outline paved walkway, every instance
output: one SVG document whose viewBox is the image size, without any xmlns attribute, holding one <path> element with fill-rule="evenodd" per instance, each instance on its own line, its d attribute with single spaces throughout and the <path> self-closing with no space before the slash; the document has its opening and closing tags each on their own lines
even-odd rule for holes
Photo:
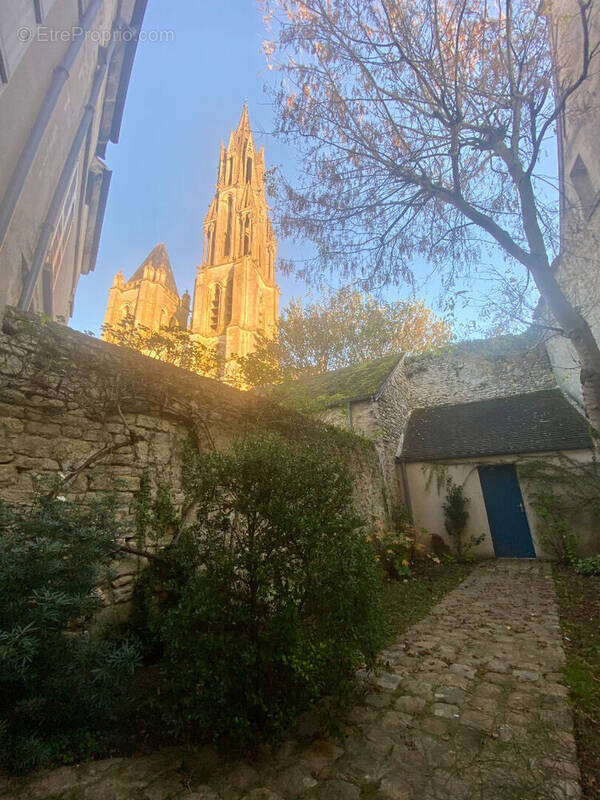
<svg viewBox="0 0 600 800">
<path fill-rule="evenodd" d="M 76 800 L 246 800 L 358 800 L 555 800 L 580 797 L 572 722 L 561 674 L 564 658 L 549 566 L 538 562 L 496 561 L 479 565 L 465 581 L 385 652 L 386 671 L 366 681 L 361 701 L 347 716 L 339 739 L 318 738 L 315 719 L 308 714 L 274 755 L 267 754 L 253 762 L 224 763 L 212 750 L 203 749 L 191 754 L 175 749 L 133 759 L 113 759 L 47 773 L 22 784 L 0 785 L 0 800 L 20 800 L 49 797 Z"/>
</svg>

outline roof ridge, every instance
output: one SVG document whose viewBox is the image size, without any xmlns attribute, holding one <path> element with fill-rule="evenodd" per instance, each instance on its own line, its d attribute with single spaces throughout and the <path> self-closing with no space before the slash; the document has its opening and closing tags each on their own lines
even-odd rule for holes
<svg viewBox="0 0 600 800">
<path fill-rule="evenodd" d="M 159 242 L 154 247 L 138 267 L 126 283 L 131 283 L 144 279 L 145 266 L 151 266 L 156 269 L 163 268 L 166 274 L 166 287 L 179 298 L 179 293 L 177 287 L 175 278 L 165 242 Z"/>
</svg>

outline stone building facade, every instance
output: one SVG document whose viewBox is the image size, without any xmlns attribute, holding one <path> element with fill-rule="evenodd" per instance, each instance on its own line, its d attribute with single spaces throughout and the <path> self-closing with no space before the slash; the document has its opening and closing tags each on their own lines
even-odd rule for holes
<svg viewBox="0 0 600 800">
<path fill-rule="evenodd" d="M 204 250 L 195 285 L 189 330 L 196 340 L 214 349 L 228 362 L 234 356 L 243 357 L 254 351 L 257 335 L 272 339 L 276 333 L 279 293 L 275 278 L 276 240 L 268 213 L 265 191 L 265 164 L 263 147 L 256 150 L 250 125 L 247 106 L 245 104 L 237 129 L 231 132 L 227 149 L 222 142 L 218 166 L 216 190 L 204 223 Z M 105 324 L 115 326 L 128 314 L 137 323 L 155 330 L 176 320 L 182 328 L 187 328 L 190 305 L 188 292 L 179 297 L 165 244 L 156 247 L 127 282 L 121 272 L 116 275 L 109 295 Z"/>
<path fill-rule="evenodd" d="M 180 299 L 168 254 L 164 242 L 155 247 L 129 279 L 126 282 L 122 270 L 115 276 L 110 290 L 104 325 L 115 329 L 123 320 L 130 320 L 133 324 L 156 330 L 176 324 L 183 328 L 187 328 L 190 306 L 190 296 L 186 291 Z"/>
<path fill-rule="evenodd" d="M 0 16 L 0 264 L 0 315 L 7 304 L 44 313 L 52 318 L 68 320 L 73 312 L 75 291 L 80 276 L 94 270 L 111 175 L 105 160 L 107 143 L 118 141 L 126 94 L 147 0 L 12 0 L 3 4 Z"/>
<path fill-rule="evenodd" d="M 544 546 L 527 481 L 521 479 L 520 466 L 536 458 L 559 465 L 564 460 L 591 462 L 594 448 L 584 418 L 567 399 L 557 381 L 544 340 L 530 332 L 524 335 L 458 343 L 429 354 L 406 358 L 393 356 L 300 381 L 277 390 L 274 396 L 282 402 L 305 407 L 329 423 L 348 428 L 374 441 L 390 519 L 397 519 L 407 512 L 424 544 L 430 546 L 432 533 L 451 546 L 445 527 L 443 505 L 447 495 L 447 478 L 462 486 L 470 505 L 466 538 L 483 536 L 475 551 L 480 558 L 504 554 L 496 529 L 521 528 L 525 545 L 522 551 L 532 556 L 552 556 Z M 592 553 L 600 548 L 598 525 L 584 515 L 573 523 L 581 533 L 581 553 Z M 504 500 L 499 518 L 486 505 L 487 481 L 495 482 Z"/>
<path fill-rule="evenodd" d="M 236 131 L 232 131 L 227 148 L 221 144 L 216 191 L 204 223 L 205 237 L 203 259 L 195 283 L 191 330 L 204 344 L 217 348 L 227 360 L 233 355 L 245 356 L 255 349 L 256 333 L 272 339 L 276 332 L 279 292 L 275 280 L 276 241 L 268 214 L 265 192 L 265 170 L 264 149 L 255 150 L 246 104 Z"/>
<path fill-rule="evenodd" d="M 559 281 L 568 298 L 579 309 L 592 328 L 596 341 L 600 341 L 600 198 L 600 145 L 598 137 L 600 126 L 600 9 L 599 3 L 590 3 L 587 12 L 590 49 L 596 51 L 587 77 L 566 102 L 566 107 L 558 121 L 558 155 L 560 202 L 560 257 L 557 265 Z M 558 87 L 571 81 L 581 67 L 583 48 L 583 31 L 579 3 L 575 0 L 553 0 L 549 3 L 556 82 Z M 561 388 L 583 411 L 583 401 L 578 358 L 568 339 L 557 334 L 549 334 L 547 344 L 549 354 Z M 552 323 L 543 302 L 536 313 L 542 322 Z"/>
</svg>

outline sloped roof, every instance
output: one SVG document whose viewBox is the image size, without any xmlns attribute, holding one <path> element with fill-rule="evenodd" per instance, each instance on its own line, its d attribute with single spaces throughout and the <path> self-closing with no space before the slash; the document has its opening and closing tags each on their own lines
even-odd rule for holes
<svg viewBox="0 0 600 800">
<path fill-rule="evenodd" d="M 559 388 L 461 404 L 414 409 L 408 420 L 400 459 L 406 461 L 425 461 L 479 456 L 584 449 L 592 448 L 592 443 L 586 421 L 566 399 Z"/>
<path fill-rule="evenodd" d="M 272 396 L 276 400 L 299 406 L 308 404 L 325 408 L 354 400 L 363 399 L 376 395 L 400 360 L 402 356 L 397 354 L 324 373 L 287 382 L 274 388 Z"/>
<path fill-rule="evenodd" d="M 150 265 L 156 269 L 160 267 L 164 268 L 166 272 L 166 285 L 169 290 L 177 296 L 179 296 L 172 268 L 165 243 L 159 243 L 153 249 L 127 282 L 130 283 L 142 280 L 145 266 Z"/>
</svg>

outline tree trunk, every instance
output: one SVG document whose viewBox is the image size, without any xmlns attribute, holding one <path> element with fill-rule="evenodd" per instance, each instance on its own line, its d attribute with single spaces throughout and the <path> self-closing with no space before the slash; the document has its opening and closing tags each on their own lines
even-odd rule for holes
<svg viewBox="0 0 600 800">
<path fill-rule="evenodd" d="M 549 267 L 541 264 L 539 268 L 531 268 L 531 272 L 541 295 L 548 305 L 550 310 L 577 352 L 580 365 L 580 378 L 586 415 L 595 433 L 594 441 L 597 447 L 600 433 L 600 349 L 587 322 L 581 314 L 566 297 L 555 276 Z"/>
</svg>

